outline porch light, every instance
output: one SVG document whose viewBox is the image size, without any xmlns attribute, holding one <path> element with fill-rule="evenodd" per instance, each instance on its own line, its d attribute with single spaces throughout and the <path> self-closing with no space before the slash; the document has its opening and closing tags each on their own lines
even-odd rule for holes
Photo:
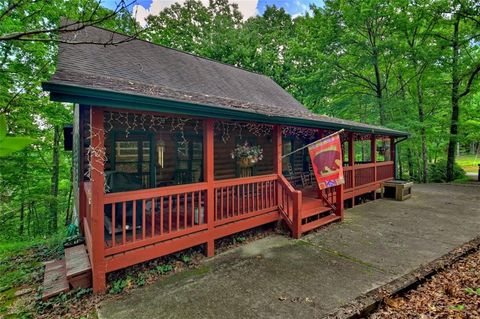
<svg viewBox="0 0 480 319">
<path fill-rule="evenodd" d="M 160 168 L 164 168 L 164 160 L 165 142 L 161 139 L 160 138 L 157 142 L 157 154 L 158 164 Z"/>
</svg>

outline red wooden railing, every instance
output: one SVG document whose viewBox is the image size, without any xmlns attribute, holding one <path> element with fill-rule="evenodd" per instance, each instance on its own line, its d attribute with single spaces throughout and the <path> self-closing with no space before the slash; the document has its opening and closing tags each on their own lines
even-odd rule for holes
<svg viewBox="0 0 480 319">
<path fill-rule="evenodd" d="M 278 197 L 278 207 L 280 212 L 284 218 L 285 221 L 293 232 L 294 237 L 299 237 L 301 224 L 301 211 L 300 211 L 302 203 L 302 192 L 293 188 L 283 175 L 279 175 L 277 183 L 278 187 L 277 195 Z"/>
<path fill-rule="evenodd" d="M 91 203 L 92 205 L 91 190 L 91 182 L 82 182 L 80 186 L 80 197 L 81 207 L 80 222 L 83 227 L 83 232 L 87 249 L 89 253 L 88 255 L 91 263 L 92 263 L 92 255 L 93 243 L 91 231 L 91 223 L 90 223 L 92 216 Z"/>
<path fill-rule="evenodd" d="M 277 175 L 270 175 L 242 178 L 223 180 L 214 182 L 215 202 L 214 206 L 215 208 L 214 214 L 215 226 L 224 224 L 271 211 L 277 208 L 277 184 L 276 186 Z"/>
<path fill-rule="evenodd" d="M 344 189 L 346 190 L 350 190 L 354 188 L 371 184 L 393 178 L 394 176 L 394 161 L 387 161 L 383 162 L 360 164 L 352 166 L 348 166 L 344 167 L 344 176 L 345 180 Z"/>
<path fill-rule="evenodd" d="M 354 167 L 355 187 L 356 187 L 369 184 L 375 182 L 375 163 L 367 163 L 369 164 L 365 164 L 355 165 Z"/>
<path fill-rule="evenodd" d="M 152 189 L 106 194 L 104 202 L 105 226 L 105 237 L 106 255 L 109 255 L 151 244 L 161 241 L 171 239 L 207 229 L 205 209 L 207 183 L 199 183 L 187 185 L 179 185 Z"/>
<path fill-rule="evenodd" d="M 393 161 L 387 161 L 385 162 L 377 162 L 376 169 L 376 177 L 377 181 L 382 181 L 388 179 L 390 179 L 394 177 L 394 165 Z"/>
<path fill-rule="evenodd" d="M 344 188 L 345 190 L 350 189 L 354 187 L 353 180 L 353 166 L 343 167 L 344 172 L 344 176 L 345 180 Z"/>
</svg>

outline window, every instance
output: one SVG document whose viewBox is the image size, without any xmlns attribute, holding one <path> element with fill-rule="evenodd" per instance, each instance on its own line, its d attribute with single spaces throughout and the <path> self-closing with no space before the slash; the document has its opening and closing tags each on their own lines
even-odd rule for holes
<svg viewBox="0 0 480 319">
<path fill-rule="evenodd" d="M 186 141 L 181 137 L 177 137 L 176 147 L 177 161 L 174 179 L 174 184 L 183 184 L 199 182 L 203 181 L 203 141 L 201 137 L 186 137 Z"/>
<path fill-rule="evenodd" d="M 146 132 L 133 132 L 126 136 L 124 132 L 112 132 L 111 155 L 111 170 L 106 172 L 106 180 L 109 192 L 127 191 L 151 187 L 155 187 L 155 180 L 154 145 L 153 135 Z"/>
<path fill-rule="evenodd" d="M 284 158 L 282 158 L 282 169 L 285 174 L 293 174 L 293 163 L 294 159 L 293 154 L 290 156 L 288 156 Z M 289 153 L 293 151 L 293 142 L 291 138 L 283 138 L 282 145 L 283 150 L 282 151 L 282 155 L 288 154 Z"/>
</svg>

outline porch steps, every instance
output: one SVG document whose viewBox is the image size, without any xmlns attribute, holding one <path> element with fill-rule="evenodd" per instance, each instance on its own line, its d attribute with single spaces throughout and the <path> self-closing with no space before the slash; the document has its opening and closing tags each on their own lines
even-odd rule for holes
<svg viewBox="0 0 480 319">
<path fill-rule="evenodd" d="M 301 213 L 302 219 L 301 232 L 302 234 L 322 226 L 340 219 L 341 218 L 333 214 L 331 207 L 324 206 L 323 200 L 313 197 L 314 193 L 302 197 L 302 204 Z"/>
<path fill-rule="evenodd" d="M 89 288 L 91 285 L 91 270 L 90 261 L 86 249 L 85 245 L 79 245 L 71 247 L 65 249 L 66 272 L 66 276 L 69 282 L 73 289 L 80 288 Z"/>
<path fill-rule="evenodd" d="M 42 298 L 44 301 L 65 292 L 69 292 L 69 285 L 68 281 L 66 277 L 66 269 L 65 260 L 53 260 L 45 263 L 45 271 L 44 276 Z"/>
<path fill-rule="evenodd" d="M 314 221 L 304 224 L 301 226 L 301 230 L 302 234 L 317 228 L 333 222 L 341 219 L 342 218 L 336 215 L 332 214 L 325 217 L 320 218 Z"/>
<path fill-rule="evenodd" d="M 302 201 L 301 214 L 303 219 L 317 215 L 325 213 L 330 211 L 332 209 L 329 207 L 325 207 L 323 201 L 319 199 L 305 196 L 303 196 Z"/>
<path fill-rule="evenodd" d="M 91 287 L 91 268 L 89 259 L 84 245 L 78 245 L 65 249 L 65 258 L 60 260 L 53 260 L 45 263 L 45 269 L 43 285 L 42 299 L 47 300 L 60 294 L 68 292 L 70 289 L 83 288 L 87 288 Z"/>
<path fill-rule="evenodd" d="M 302 218 L 303 219 L 317 215 L 325 213 L 331 211 L 331 208 L 329 207 L 325 207 L 321 206 L 323 207 L 315 207 L 307 209 L 302 208 L 301 212 Z"/>
</svg>

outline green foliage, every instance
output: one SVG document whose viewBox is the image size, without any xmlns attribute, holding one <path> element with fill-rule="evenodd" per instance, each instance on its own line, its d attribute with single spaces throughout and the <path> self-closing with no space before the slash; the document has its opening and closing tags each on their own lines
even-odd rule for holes
<svg viewBox="0 0 480 319">
<path fill-rule="evenodd" d="M 129 34 L 135 32 L 135 25 L 129 12 L 120 5 L 116 13 L 99 6 L 97 0 L 75 0 L 69 1 L 59 0 L 15 1 L 0 1 L 0 178 L 0 221 L 2 228 L 0 235 L 0 242 L 16 240 L 24 241 L 37 238 L 55 236 L 59 227 L 65 224 L 65 212 L 71 209 L 72 202 L 67 200 L 71 184 L 71 153 L 59 149 L 59 167 L 53 164 L 54 155 L 62 143 L 61 129 L 63 125 L 72 123 L 72 105 L 49 101 L 49 96 L 42 91 L 41 83 L 48 80 L 55 69 L 59 33 L 47 30 L 58 30 L 61 18 L 66 17 L 73 21 L 85 21 Z M 59 143 L 54 144 L 57 135 Z M 34 142 L 34 146 L 24 148 Z M 11 10 L 6 9 L 12 4 Z M 59 232 L 63 235 L 64 229 Z"/>
<path fill-rule="evenodd" d="M 113 282 L 111 287 L 109 291 L 109 294 L 118 294 L 122 292 L 127 287 L 128 283 L 128 279 L 118 279 Z"/>
<path fill-rule="evenodd" d="M 450 309 L 459 311 L 463 311 L 465 308 L 466 307 L 462 304 L 457 305 L 451 306 L 450 305 Z"/>
<path fill-rule="evenodd" d="M 174 266 L 166 264 L 163 264 L 161 265 L 156 266 L 156 270 L 159 274 L 163 275 L 167 273 L 172 271 Z"/>
<path fill-rule="evenodd" d="M 7 128 L 6 116 L 4 114 L 0 114 L 0 158 L 5 157 L 13 153 L 21 150 L 25 148 L 30 145 L 33 141 L 33 139 L 29 137 L 13 137 L 7 136 L 8 129 Z"/>
<path fill-rule="evenodd" d="M 480 288 L 474 289 L 469 287 L 465 289 L 465 292 L 470 295 L 474 294 L 478 296 L 480 296 Z"/>
<path fill-rule="evenodd" d="M 429 181 L 432 182 L 446 182 L 447 180 L 447 164 L 446 160 L 442 159 L 435 163 L 430 165 L 429 168 Z M 456 163 L 455 162 L 454 169 L 454 179 L 461 179 L 465 177 L 465 171 Z"/>
</svg>

